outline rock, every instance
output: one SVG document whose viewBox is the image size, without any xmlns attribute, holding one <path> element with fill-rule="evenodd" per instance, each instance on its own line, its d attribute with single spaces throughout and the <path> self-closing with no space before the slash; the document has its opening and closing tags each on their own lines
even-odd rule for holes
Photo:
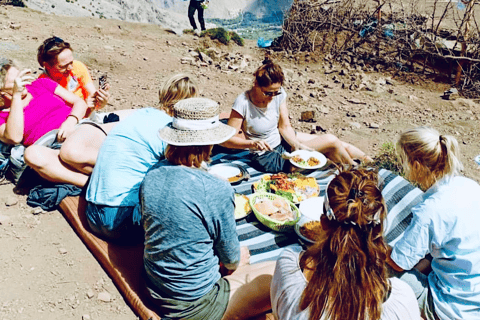
<svg viewBox="0 0 480 320">
<path fill-rule="evenodd" d="M 338 72 L 337 70 L 329 68 L 330 67 L 326 67 L 325 70 L 324 74 L 325 72 L 325 74 L 329 74 L 333 73 Z"/>
<path fill-rule="evenodd" d="M 244 69 L 248 67 L 248 64 L 245 58 L 241 61 L 240 65 L 240 69 L 244 70 Z"/>
<path fill-rule="evenodd" d="M 328 114 L 330 110 L 329 109 L 329 108 L 323 105 L 318 105 L 320 106 L 316 106 L 316 110 L 324 114 Z"/>
<path fill-rule="evenodd" d="M 17 30 L 21 28 L 21 24 L 20 23 L 12 22 L 11 21 L 10 28 L 16 30 Z"/>
<path fill-rule="evenodd" d="M 184 64 L 193 64 L 195 63 L 195 59 L 191 57 L 185 57 L 181 58 L 181 63 Z"/>
<path fill-rule="evenodd" d="M 442 97 L 443 99 L 448 100 L 455 100 L 460 97 L 457 89 L 455 88 L 450 88 L 449 90 L 445 91 Z"/>
<path fill-rule="evenodd" d="M 378 125 L 380 124 L 374 123 L 373 122 L 368 124 L 369 128 L 374 129 L 379 129 L 380 126 Z"/>
<path fill-rule="evenodd" d="M 166 40 L 166 44 L 169 46 L 173 45 L 172 44 L 172 42 L 168 40 Z"/>
<path fill-rule="evenodd" d="M 98 24 L 97 23 L 94 27 L 95 29 L 100 30 L 102 29 L 102 26 Z"/>
<path fill-rule="evenodd" d="M 304 111 L 302 112 L 301 113 L 301 121 L 310 122 L 314 122 L 315 112 L 313 111 Z"/>
<path fill-rule="evenodd" d="M 327 130 L 327 129 L 319 125 L 316 125 L 316 128 L 315 128 L 317 132 L 326 132 Z"/>
<path fill-rule="evenodd" d="M 357 99 L 353 99 L 355 98 L 351 99 L 347 99 L 347 101 L 353 104 L 359 104 L 366 105 L 366 103 Z"/>
<path fill-rule="evenodd" d="M 315 84 L 315 80 L 313 79 L 309 79 L 308 82 L 308 84 Z"/>
<path fill-rule="evenodd" d="M 394 80 L 390 78 L 386 78 L 386 80 L 385 78 L 386 84 L 391 85 L 396 85 L 396 82 Z"/>
<path fill-rule="evenodd" d="M 409 95 L 409 100 L 414 101 L 418 101 L 419 99 L 419 98 L 413 95 Z"/>
<path fill-rule="evenodd" d="M 182 42 L 181 45 L 183 46 L 187 46 L 189 45 L 185 42 Z"/>
<path fill-rule="evenodd" d="M 68 251 L 64 248 L 59 248 L 58 252 L 63 255 L 66 254 L 67 254 Z"/>
<path fill-rule="evenodd" d="M 92 318 L 87 314 L 83 315 L 82 316 L 82 320 L 89 320 Z"/>
<path fill-rule="evenodd" d="M 31 214 L 36 215 L 43 213 L 44 213 L 44 210 L 40 207 L 35 207 L 37 208 L 32 208 L 30 211 Z"/>
<path fill-rule="evenodd" d="M 8 196 L 5 200 L 5 205 L 8 207 L 16 205 L 18 203 L 18 199 L 14 196 Z"/>
<path fill-rule="evenodd" d="M 339 73 L 340 76 L 344 76 L 348 75 L 348 73 L 345 69 L 341 69 Z"/>
<path fill-rule="evenodd" d="M 200 56 L 198 52 L 196 51 L 190 51 L 189 53 L 193 58 L 197 58 L 200 59 Z"/>
<path fill-rule="evenodd" d="M 105 50 L 114 51 L 114 48 L 112 46 L 106 45 L 103 47 Z"/>
<path fill-rule="evenodd" d="M 293 80 L 294 75 L 294 71 L 290 69 L 283 69 L 284 73 L 285 76 L 287 80 Z"/>
<path fill-rule="evenodd" d="M 379 79 L 374 82 L 375 84 L 380 85 L 382 86 L 387 84 L 386 79 L 382 78 Z"/>
<path fill-rule="evenodd" d="M 310 133 L 312 134 L 316 134 L 316 125 L 314 124 L 312 124 L 310 128 Z"/>
<path fill-rule="evenodd" d="M 199 56 L 202 61 L 209 64 L 213 64 L 213 60 L 207 55 L 202 52 L 199 52 Z"/>
<path fill-rule="evenodd" d="M 106 292 L 107 291 L 103 291 L 98 294 L 97 299 L 103 302 L 105 302 L 107 303 L 111 301 L 111 297 L 110 293 Z"/>
<path fill-rule="evenodd" d="M 361 128 L 361 124 L 356 122 L 349 122 L 349 125 L 354 128 L 359 129 Z"/>
<path fill-rule="evenodd" d="M 94 297 L 94 291 L 91 289 L 89 289 L 86 294 L 87 298 L 90 299 Z"/>
</svg>

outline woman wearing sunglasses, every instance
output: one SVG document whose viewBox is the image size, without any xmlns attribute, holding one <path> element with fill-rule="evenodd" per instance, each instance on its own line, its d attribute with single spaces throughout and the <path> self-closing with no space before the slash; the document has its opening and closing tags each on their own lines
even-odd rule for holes
<svg viewBox="0 0 480 320">
<path fill-rule="evenodd" d="M 338 163 L 355 164 L 354 159 L 369 160 L 363 152 L 354 146 L 340 140 L 336 136 L 329 134 L 321 135 L 314 135 L 295 131 L 290 124 L 287 106 L 287 95 L 283 87 L 284 75 L 280 66 L 267 59 L 262 66 L 258 68 L 254 74 L 255 78 L 252 88 L 238 96 L 232 108 L 228 124 L 233 127 L 244 132 L 245 137 L 238 134 L 223 144 L 224 147 L 239 149 L 250 149 L 254 154 L 252 164 L 258 169 L 265 172 L 286 172 L 290 170 L 289 163 L 280 156 L 285 151 L 292 151 L 300 149 L 315 150 L 323 153 L 331 160 Z"/>
</svg>

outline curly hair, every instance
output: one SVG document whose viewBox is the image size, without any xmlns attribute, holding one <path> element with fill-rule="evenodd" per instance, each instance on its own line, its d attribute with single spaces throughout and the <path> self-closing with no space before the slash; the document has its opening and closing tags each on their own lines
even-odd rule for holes
<svg viewBox="0 0 480 320">
<path fill-rule="evenodd" d="M 334 217 L 329 219 L 325 213 L 321 219 L 322 229 L 321 238 L 303 254 L 300 260 L 300 268 L 311 271 L 312 276 L 303 293 L 300 305 L 301 310 L 309 308 L 310 314 L 310 320 L 326 319 L 335 320 L 346 319 L 367 320 L 377 320 L 381 318 L 382 305 L 389 291 L 389 285 L 386 266 L 387 246 L 383 238 L 383 221 L 386 217 L 387 211 L 381 192 L 377 186 L 378 182 L 378 176 L 376 172 L 363 169 L 341 169 L 340 173 L 331 181 L 326 192 Z"/>
</svg>

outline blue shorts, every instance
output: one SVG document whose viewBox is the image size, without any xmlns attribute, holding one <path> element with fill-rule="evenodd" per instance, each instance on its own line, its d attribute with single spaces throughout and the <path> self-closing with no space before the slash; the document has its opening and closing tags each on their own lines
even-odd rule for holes
<svg viewBox="0 0 480 320">
<path fill-rule="evenodd" d="M 289 161 L 282 158 L 281 154 L 285 152 L 290 150 L 290 147 L 283 138 L 280 144 L 273 149 L 278 152 L 273 152 L 267 151 L 260 155 L 256 154 L 252 157 L 252 167 L 261 172 L 272 173 L 286 172 L 290 172 L 291 165 Z"/>
<path fill-rule="evenodd" d="M 87 202 L 86 212 L 87 220 L 93 234 L 103 239 L 122 244 L 134 244 L 143 242 L 144 238 L 144 231 L 140 223 L 135 223 L 133 217 L 136 207 L 132 206 L 120 206 L 116 207 L 94 204 L 90 202 Z"/>
</svg>

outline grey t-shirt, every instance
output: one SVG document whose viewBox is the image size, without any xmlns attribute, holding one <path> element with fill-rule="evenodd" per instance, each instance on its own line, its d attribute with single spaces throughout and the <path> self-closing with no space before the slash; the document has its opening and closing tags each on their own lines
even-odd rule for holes
<svg viewBox="0 0 480 320">
<path fill-rule="evenodd" d="M 272 310 L 277 319 L 282 320 L 309 320 L 309 315 L 308 309 L 301 311 L 299 307 L 303 291 L 308 283 L 299 265 L 299 256 L 302 249 L 297 247 L 284 249 L 277 262 L 271 286 L 271 296 Z M 392 290 L 389 298 L 383 304 L 383 310 L 381 320 L 420 320 L 420 311 L 413 290 L 404 282 L 397 278 L 391 278 Z"/>
<path fill-rule="evenodd" d="M 219 261 L 225 264 L 234 264 L 240 260 L 240 249 L 234 216 L 234 192 L 230 184 L 211 175 L 204 170 L 170 165 L 167 161 L 163 161 L 147 174 L 141 186 L 140 197 L 142 220 L 145 231 L 144 265 L 147 275 L 163 298 L 192 301 L 204 296 L 220 278 Z"/>
<path fill-rule="evenodd" d="M 280 112 L 280 105 L 288 97 L 283 87 L 280 89 L 281 94 L 275 96 L 269 104 L 264 108 L 259 108 L 252 103 L 245 92 L 239 95 L 233 104 L 232 109 L 239 113 L 244 118 L 242 129 L 244 132 L 247 139 L 256 140 L 265 140 L 273 149 L 281 143 L 281 136 L 278 127 Z"/>
</svg>

